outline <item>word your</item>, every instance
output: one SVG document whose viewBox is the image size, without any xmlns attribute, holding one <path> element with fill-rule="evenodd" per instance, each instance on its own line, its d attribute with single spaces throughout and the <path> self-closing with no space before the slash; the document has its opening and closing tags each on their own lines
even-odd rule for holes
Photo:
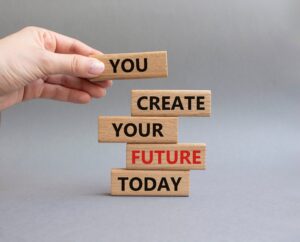
<svg viewBox="0 0 300 242">
<path fill-rule="evenodd" d="M 160 178 L 160 181 L 157 181 L 155 178 L 151 177 L 143 177 L 145 178 L 135 177 L 130 178 L 128 177 L 118 177 L 118 180 L 121 181 L 121 191 L 125 191 L 127 187 L 131 190 L 134 191 L 141 191 L 139 190 L 147 191 L 151 191 L 155 190 L 160 191 L 164 190 L 165 191 L 178 191 L 178 187 L 181 181 L 182 177 L 170 177 L 169 179 L 165 177 Z"/>
<path fill-rule="evenodd" d="M 130 72 L 134 71 L 134 69 L 139 72 L 145 72 L 147 69 L 148 65 L 147 58 L 144 58 L 144 60 L 143 67 L 140 63 L 140 59 L 138 58 L 135 59 L 135 61 L 131 59 L 128 58 L 121 61 L 121 59 L 114 59 L 116 60 L 110 59 L 109 61 L 113 69 L 113 73 L 117 73 L 119 69 L 118 67 L 120 67 L 123 72 Z"/>
<path fill-rule="evenodd" d="M 161 123 L 137 123 L 139 124 L 131 123 L 126 123 L 124 126 L 124 123 L 112 123 L 113 129 L 114 127 L 115 135 L 116 137 L 120 137 L 120 132 L 124 133 L 125 136 L 130 137 L 136 136 L 138 134 L 142 137 L 146 137 L 150 136 L 155 137 L 157 136 L 164 137 L 162 132 L 163 126 Z"/>
</svg>

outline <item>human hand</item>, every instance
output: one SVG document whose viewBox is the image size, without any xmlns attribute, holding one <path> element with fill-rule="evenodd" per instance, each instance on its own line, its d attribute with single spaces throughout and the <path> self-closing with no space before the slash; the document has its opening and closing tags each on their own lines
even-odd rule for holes
<svg viewBox="0 0 300 242">
<path fill-rule="evenodd" d="M 89 55 L 102 53 L 79 41 L 71 38 L 45 29 L 34 27 L 26 27 L 20 31 L 4 38 L 0 40 L 0 111 L 20 102 L 36 98 L 44 98 L 77 103 L 88 103 L 92 98 L 99 98 L 105 96 L 107 88 L 113 84 L 110 80 L 97 83 L 91 83 L 87 79 L 99 76 L 105 68 L 103 63 L 93 58 L 88 57 Z"/>
</svg>

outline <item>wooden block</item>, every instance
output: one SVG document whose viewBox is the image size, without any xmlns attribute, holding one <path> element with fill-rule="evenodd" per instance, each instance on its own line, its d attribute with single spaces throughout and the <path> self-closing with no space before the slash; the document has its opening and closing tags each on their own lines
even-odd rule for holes
<svg viewBox="0 0 300 242">
<path fill-rule="evenodd" d="M 131 112 L 132 116 L 204 116 L 210 116 L 211 112 L 211 90 L 132 90 L 131 107 Z"/>
<path fill-rule="evenodd" d="M 126 149 L 126 169 L 135 169 L 146 170 L 150 169 L 157 170 L 201 170 L 205 169 L 205 165 L 206 145 L 201 143 L 197 144 L 186 144 L 181 143 L 177 144 L 127 144 Z"/>
<path fill-rule="evenodd" d="M 178 125 L 178 118 L 166 117 L 142 117 L 120 116 L 99 116 L 98 123 L 98 142 L 117 142 L 140 143 L 177 143 Z"/>
<path fill-rule="evenodd" d="M 145 78 L 166 77 L 168 76 L 167 51 L 155 51 L 153 52 L 127 53 L 115 54 L 110 54 L 96 55 L 90 56 L 101 60 L 105 65 L 105 69 L 103 73 L 98 77 L 90 80 L 93 81 L 100 81 L 112 79 L 136 79 Z"/>
<path fill-rule="evenodd" d="M 189 196 L 190 184 L 189 171 L 159 171 L 147 170 L 149 171 L 141 170 L 112 169 L 111 176 L 111 195 L 138 196 Z"/>
</svg>

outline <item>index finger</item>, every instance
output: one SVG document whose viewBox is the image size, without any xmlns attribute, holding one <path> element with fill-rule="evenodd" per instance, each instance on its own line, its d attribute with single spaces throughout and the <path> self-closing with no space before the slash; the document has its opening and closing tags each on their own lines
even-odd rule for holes
<svg viewBox="0 0 300 242">
<path fill-rule="evenodd" d="M 56 53 L 69 54 L 77 54 L 87 56 L 95 54 L 103 54 L 103 53 L 97 50 L 78 40 L 61 34 L 51 31 L 55 38 L 56 43 L 56 47 L 55 51 Z"/>
</svg>

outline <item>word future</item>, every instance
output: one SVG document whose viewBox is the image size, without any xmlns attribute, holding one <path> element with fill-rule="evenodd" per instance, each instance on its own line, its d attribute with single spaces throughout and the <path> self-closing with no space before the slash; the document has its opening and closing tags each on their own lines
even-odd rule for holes
<svg viewBox="0 0 300 242">
<path fill-rule="evenodd" d="M 132 101 L 131 105 L 132 115 L 141 116 L 210 116 L 211 111 L 211 92 L 206 90 L 132 90 Z"/>
<path fill-rule="evenodd" d="M 143 143 L 177 143 L 177 132 L 178 122 L 177 118 L 163 117 L 141 117 L 119 116 L 112 116 L 110 117 L 99 117 L 98 121 L 99 127 L 99 136 L 98 138 L 99 142 L 120 142 Z"/>
<path fill-rule="evenodd" d="M 157 52 L 145 52 L 137 53 L 115 54 L 97 55 L 91 56 L 102 61 L 105 65 L 105 69 L 103 73 L 98 77 L 91 80 L 92 81 L 100 81 L 110 79 L 131 79 L 148 78 L 163 77 L 167 77 L 168 73 L 167 56 L 167 51 L 159 51 Z"/>
<path fill-rule="evenodd" d="M 161 169 L 182 170 L 201 169 L 205 169 L 205 162 L 206 144 L 178 144 L 127 144 L 126 149 L 126 168 L 131 169 Z"/>
<path fill-rule="evenodd" d="M 113 169 L 112 172 L 112 195 L 172 195 L 184 196 L 188 195 L 189 175 L 188 171 L 151 171 L 135 170 Z"/>
</svg>

